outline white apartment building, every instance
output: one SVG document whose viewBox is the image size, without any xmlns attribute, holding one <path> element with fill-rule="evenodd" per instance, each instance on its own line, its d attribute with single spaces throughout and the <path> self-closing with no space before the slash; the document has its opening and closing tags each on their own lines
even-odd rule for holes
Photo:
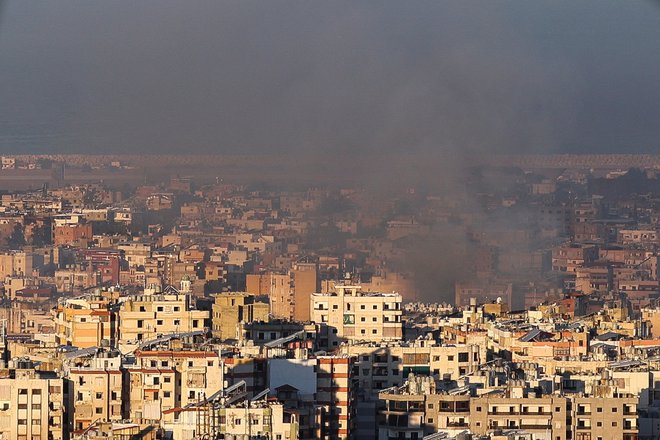
<svg viewBox="0 0 660 440">
<path fill-rule="evenodd" d="M 322 293 L 315 293 L 311 294 L 310 308 L 311 320 L 318 323 L 325 323 L 331 330 L 332 334 L 329 343 L 337 346 L 341 340 L 356 341 L 394 341 L 401 340 L 403 335 L 403 328 L 401 319 L 402 313 L 401 307 L 402 297 L 399 293 L 379 293 L 363 292 L 360 285 L 349 285 L 339 284 L 334 287 L 334 292 Z"/>
</svg>

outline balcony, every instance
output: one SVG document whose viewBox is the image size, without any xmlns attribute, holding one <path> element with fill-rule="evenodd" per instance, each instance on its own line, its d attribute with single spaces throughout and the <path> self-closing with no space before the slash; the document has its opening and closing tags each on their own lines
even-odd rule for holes
<svg viewBox="0 0 660 440">
<path fill-rule="evenodd" d="M 553 427 L 552 426 L 551 424 L 521 424 L 520 427 L 522 429 L 536 429 L 541 430 L 539 429 L 545 430 L 549 430 Z"/>
</svg>

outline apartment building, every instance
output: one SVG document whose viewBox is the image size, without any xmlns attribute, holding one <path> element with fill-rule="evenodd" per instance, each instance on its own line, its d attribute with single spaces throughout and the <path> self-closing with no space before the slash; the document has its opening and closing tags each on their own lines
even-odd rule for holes
<svg viewBox="0 0 660 440">
<path fill-rule="evenodd" d="M 153 339 L 161 335 L 173 333 L 183 333 L 204 330 L 206 322 L 209 318 L 209 311 L 195 310 L 189 295 L 181 294 L 173 291 L 172 293 L 158 293 L 141 295 L 130 297 L 122 303 L 119 313 L 119 343 L 126 343 L 132 341 L 140 341 Z"/>
<path fill-rule="evenodd" d="M 83 348 L 99 346 L 105 341 L 111 345 L 116 341 L 118 326 L 114 303 L 106 296 L 94 294 L 80 297 L 61 300 L 53 311 L 53 315 L 55 330 L 55 339 L 59 345 L 67 345 Z"/>
<path fill-rule="evenodd" d="M 80 292 L 86 289 L 101 285 L 102 277 L 101 271 L 95 270 L 90 263 L 86 265 L 71 265 L 65 268 L 56 270 L 55 273 L 55 284 L 58 292 Z"/>
<path fill-rule="evenodd" d="M 13 252 L 9 253 L 0 254 L 0 279 L 4 279 L 7 277 L 19 276 L 23 277 L 28 276 L 32 276 L 33 269 L 36 259 L 34 254 L 26 252 Z"/>
<path fill-rule="evenodd" d="M 69 407 L 71 412 L 70 417 L 74 431 L 81 431 L 87 428 L 97 421 L 112 422 L 119 422 L 124 419 L 122 411 L 124 387 L 121 366 L 121 358 L 118 352 L 114 351 L 100 352 L 90 360 L 90 364 L 86 366 L 74 367 L 69 370 L 67 384 L 69 388 Z"/>
<path fill-rule="evenodd" d="M 299 439 L 299 420 L 297 412 L 288 411 L 281 402 L 263 399 L 255 400 L 248 400 L 243 396 L 232 396 L 228 398 L 223 396 L 211 404 L 170 410 L 166 414 L 173 413 L 175 422 L 165 425 L 165 430 L 170 434 L 172 439 L 181 440 L 194 440 L 199 438 L 198 432 L 213 433 L 217 438 L 236 439 L 256 439 L 295 440 Z"/>
<path fill-rule="evenodd" d="M 578 267 L 582 267 L 587 263 L 591 263 L 597 260 L 599 255 L 598 247 L 592 245 L 571 244 L 557 247 L 552 249 L 552 270 L 558 272 L 567 272 L 571 273 L 576 271 Z"/>
<path fill-rule="evenodd" d="M 378 431 L 378 440 L 384 440 L 405 438 L 414 439 L 422 439 L 425 435 L 435 432 L 433 428 L 434 418 L 427 414 L 427 398 L 435 393 L 435 382 L 432 377 L 412 377 L 403 389 L 395 388 L 384 391 L 379 394 L 380 403 Z M 430 426 L 427 427 L 427 419 Z M 433 404 L 429 404 L 433 409 Z"/>
<path fill-rule="evenodd" d="M 355 422 L 356 412 L 355 401 L 356 385 L 352 376 L 353 364 L 353 359 L 347 356 L 322 356 L 317 359 L 317 385 L 316 402 L 318 406 L 317 411 L 317 423 L 318 427 L 317 438 L 330 440 L 335 439 L 339 440 L 355 438 Z"/>
<path fill-rule="evenodd" d="M 176 407 L 176 371 L 170 367 L 145 367 L 137 365 L 126 368 L 124 372 L 125 395 L 124 400 L 125 408 L 124 412 L 134 423 L 153 423 L 158 424 L 162 421 L 167 422 L 166 411 Z"/>
<path fill-rule="evenodd" d="M 135 352 L 136 363 L 140 368 L 151 369 L 157 368 L 165 370 L 172 370 L 174 374 L 174 380 L 172 390 L 174 399 L 173 403 L 174 407 L 184 407 L 198 402 L 222 389 L 224 385 L 224 362 L 217 351 L 202 351 L 191 349 L 172 340 L 172 346 L 167 349 L 140 350 Z"/>
<path fill-rule="evenodd" d="M 240 324 L 256 321 L 269 321 L 269 304 L 258 302 L 255 296 L 249 293 L 243 292 L 222 292 L 214 295 L 214 302 L 212 306 L 212 329 L 213 337 L 223 340 L 233 339 L 234 340 L 239 340 L 241 336 L 241 331 Z"/>
<path fill-rule="evenodd" d="M 379 394 L 379 439 L 416 438 L 438 432 L 454 435 L 465 430 L 477 435 L 493 435 L 504 430 L 514 430 L 531 438 L 561 440 L 573 439 L 588 440 L 623 439 L 630 440 L 638 438 L 637 415 L 638 397 L 630 394 L 621 394 L 613 387 L 604 384 L 594 388 L 594 395 L 557 393 L 545 395 L 532 391 L 522 380 L 511 380 L 505 388 L 494 389 L 479 395 L 470 395 L 470 386 L 458 387 L 450 391 L 437 392 L 434 379 L 413 376 L 403 386 L 386 389 Z"/>
<path fill-rule="evenodd" d="M 287 273 L 282 274 L 269 272 L 271 273 L 250 274 L 246 275 L 246 288 L 247 292 L 257 295 L 267 295 L 269 299 L 270 309 L 271 315 L 276 318 L 290 319 L 294 319 L 294 308 L 293 304 L 294 298 L 291 275 Z"/>
<path fill-rule="evenodd" d="M 320 284 L 318 263 L 310 260 L 304 259 L 294 263 L 290 272 L 292 278 L 293 300 L 292 304 L 294 312 L 288 311 L 288 314 L 292 315 L 294 320 L 303 322 L 311 320 L 310 303 L 312 293 L 320 291 Z"/>
<path fill-rule="evenodd" d="M 65 407 L 67 399 L 66 388 L 63 380 L 52 373 L 43 373 L 35 370 L 32 361 L 20 359 L 10 362 L 9 369 L 3 371 L 3 375 L 0 379 L 0 440 L 63 440 L 69 438 L 69 426 Z"/>
<path fill-rule="evenodd" d="M 311 317 L 313 322 L 326 324 L 332 331 L 334 335 L 329 345 L 338 346 L 340 341 L 344 340 L 353 341 L 394 341 L 399 340 L 403 337 L 402 313 L 401 308 L 402 298 L 400 294 L 394 293 L 372 293 L 362 292 L 360 285 L 336 284 L 333 292 L 325 293 L 315 293 L 311 295 Z"/>
<path fill-rule="evenodd" d="M 138 241 L 119 243 L 116 248 L 123 253 L 124 259 L 128 262 L 128 266 L 132 268 L 145 265 L 151 255 L 152 248 L 151 244 Z"/>
</svg>

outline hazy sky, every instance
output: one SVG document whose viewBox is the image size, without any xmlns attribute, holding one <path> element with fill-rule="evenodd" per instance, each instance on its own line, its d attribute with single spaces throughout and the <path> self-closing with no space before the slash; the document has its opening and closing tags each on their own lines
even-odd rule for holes
<svg viewBox="0 0 660 440">
<path fill-rule="evenodd" d="M 341 153 L 391 151 L 660 152 L 660 6 L 654 1 L 630 0 L 410 1 L 146 0 L 5 0 L 0 23 L 0 152 L 219 152 L 223 153 L 321 151 Z"/>
</svg>

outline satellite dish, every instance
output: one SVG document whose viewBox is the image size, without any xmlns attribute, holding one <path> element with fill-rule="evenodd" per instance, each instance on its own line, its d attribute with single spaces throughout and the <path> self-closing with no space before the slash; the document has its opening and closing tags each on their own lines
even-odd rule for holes
<svg viewBox="0 0 660 440">
<path fill-rule="evenodd" d="M 501 304 L 502 303 L 502 299 L 501 297 L 497 297 L 496 302 L 497 304 Z"/>
</svg>

